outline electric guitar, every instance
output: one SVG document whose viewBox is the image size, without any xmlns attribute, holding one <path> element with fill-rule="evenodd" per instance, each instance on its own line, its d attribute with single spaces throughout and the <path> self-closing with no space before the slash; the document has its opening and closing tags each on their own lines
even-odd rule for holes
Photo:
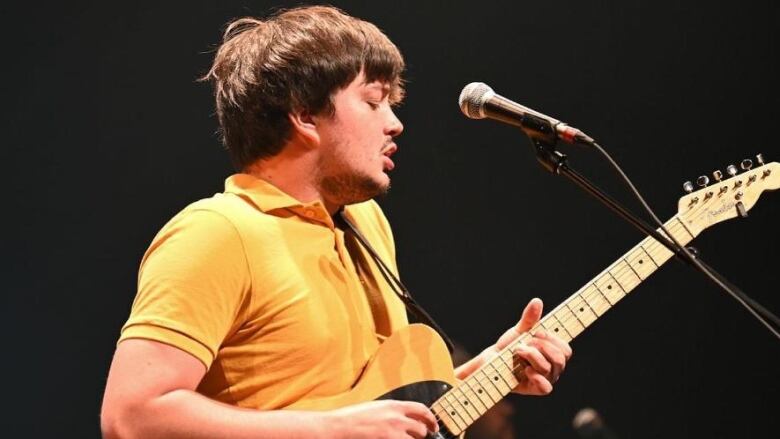
<svg viewBox="0 0 780 439">
<path fill-rule="evenodd" d="M 463 381 L 457 382 L 448 350 L 437 333 L 426 325 L 412 324 L 395 333 L 384 342 L 368 363 L 361 377 L 349 392 L 328 397 L 300 401 L 287 408 L 315 410 L 327 410 L 377 399 L 392 399 L 416 401 L 428 405 L 439 421 L 440 431 L 431 435 L 431 439 L 448 439 L 458 437 L 476 420 L 518 385 L 513 354 L 514 349 L 532 336 L 525 333 Z M 648 236 L 556 308 L 546 314 L 530 332 L 542 328 L 570 342 L 672 257 L 673 253 L 653 238 Z M 690 193 L 679 200 L 678 213 L 665 223 L 665 227 L 682 245 L 686 245 L 708 227 L 736 217 L 744 217 L 765 190 L 774 190 L 780 188 L 780 165 L 776 162 L 765 164 L 758 155 L 758 167 L 751 169 L 752 163 L 749 159 L 742 162 L 743 173 L 738 175 L 734 165 L 726 169 L 731 178 L 722 180 L 723 175 L 718 171 L 713 174 L 716 182 L 693 193 L 693 185 L 686 182 L 685 189 Z M 699 181 L 705 187 L 708 181 Z"/>
</svg>

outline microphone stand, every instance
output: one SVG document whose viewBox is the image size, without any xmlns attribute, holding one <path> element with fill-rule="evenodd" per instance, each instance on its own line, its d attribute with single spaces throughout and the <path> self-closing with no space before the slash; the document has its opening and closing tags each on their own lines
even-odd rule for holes
<svg viewBox="0 0 780 439">
<path fill-rule="evenodd" d="M 549 136 L 553 129 L 547 124 L 533 119 L 534 124 L 522 130 L 529 136 L 534 146 L 538 160 L 545 170 L 555 175 L 563 175 L 578 186 L 643 233 L 652 237 L 674 253 L 677 258 L 685 262 L 711 281 L 743 303 L 751 313 L 761 320 L 751 307 L 773 321 L 776 325 L 780 325 L 780 319 L 771 312 L 756 302 L 701 259 L 698 250 L 690 246 L 687 247 L 687 252 L 632 213 L 575 170 L 568 166 L 566 155 L 556 149 L 557 138 Z M 777 336 L 777 334 L 770 326 L 766 327 Z"/>
<path fill-rule="evenodd" d="M 633 226 L 637 228 L 643 233 L 652 237 L 670 250 L 679 258 L 687 262 L 692 263 L 686 254 L 679 248 L 656 230 L 628 210 L 595 185 L 580 173 L 568 166 L 567 156 L 556 149 L 554 144 L 538 138 L 530 137 L 535 147 L 537 158 L 545 170 L 555 175 L 563 175 L 578 186 L 603 204 Z"/>
</svg>

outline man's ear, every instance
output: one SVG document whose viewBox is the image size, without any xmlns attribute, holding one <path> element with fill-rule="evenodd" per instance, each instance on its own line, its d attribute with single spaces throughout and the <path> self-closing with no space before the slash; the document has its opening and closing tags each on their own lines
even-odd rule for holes
<svg viewBox="0 0 780 439">
<path fill-rule="evenodd" d="M 315 146 L 320 144 L 320 136 L 318 131 L 317 131 L 316 118 L 307 111 L 301 110 L 294 110 L 288 114 L 288 118 L 291 122 L 292 134 L 300 138 L 306 145 Z"/>
</svg>

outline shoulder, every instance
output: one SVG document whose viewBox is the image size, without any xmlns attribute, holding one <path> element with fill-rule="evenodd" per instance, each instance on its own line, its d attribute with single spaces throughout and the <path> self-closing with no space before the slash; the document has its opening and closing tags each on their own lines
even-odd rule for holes
<svg viewBox="0 0 780 439">
<path fill-rule="evenodd" d="M 264 220 L 268 216 L 259 211 L 255 206 L 240 196 L 229 193 L 218 193 L 211 197 L 193 202 L 177 213 L 160 231 L 154 240 L 158 240 L 162 235 L 179 234 L 192 234 L 196 235 L 205 234 L 211 239 L 216 239 L 220 237 L 233 236 L 243 239 L 244 231 L 248 224 L 255 224 Z"/>
<path fill-rule="evenodd" d="M 170 219 L 159 231 L 144 255 L 142 267 L 153 254 L 158 260 L 165 255 L 172 259 L 182 258 L 189 260 L 197 256 L 202 257 L 207 256 L 219 258 L 229 255 L 233 258 L 245 256 L 242 226 L 248 213 L 244 212 L 246 203 L 228 194 L 218 194 L 210 198 L 199 200 L 185 207 Z"/>
</svg>

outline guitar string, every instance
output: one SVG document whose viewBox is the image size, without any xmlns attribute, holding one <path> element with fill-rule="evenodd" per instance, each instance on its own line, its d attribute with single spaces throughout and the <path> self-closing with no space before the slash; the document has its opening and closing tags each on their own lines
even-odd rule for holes
<svg viewBox="0 0 780 439">
<path fill-rule="evenodd" d="M 631 291 L 648 277 L 642 278 L 633 266 L 637 260 L 644 260 L 642 254 L 646 254 L 656 267 L 649 274 L 653 273 L 664 263 L 668 260 L 671 255 L 659 264 L 651 253 L 658 253 L 659 249 L 667 248 L 650 236 L 642 241 L 604 271 L 599 278 L 582 288 L 571 296 L 558 307 L 551 312 L 535 326 L 536 330 L 540 327 L 550 331 L 542 324 L 548 320 L 555 319 L 571 341 Z M 489 408 L 473 389 L 469 381 L 472 381 L 481 388 L 485 389 L 484 382 L 489 382 L 500 394 L 505 393 L 488 379 L 475 379 L 471 376 L 455 386 L 460 394 L 465 398 L 465 404 L 470 403 L 479 417 L 486 412 Z M 454 403 L 448 400 L 447 395 L 452 396 L 450 391 L 446 393 L 443 402 L 441 398 L 433 404 L 441 406 L 439 411 L 434 413 L 438 421 L 442 421 L 440 415 L 445 412 L 454 413 L 467 425 L 471 425 L 460 415 L 464 410 L 473 423 L 475 420 L 463 403 L 458 400 L 461 410 L 458 410 Z M 624 293 L 614 303 L 610 302 L 606 294 L 599 290 L 597 282 L 607 276 L 611 276 Z M 578 298 L 585 303 L 596 318 L 585 324 L 568 305 Z M 670 219 L 668 223 L 674 222 L 669 227 L 670 233 L 676 235 L 678 231 L 683 231 L 693 239 L 688 229 L 681 223 L 681 219 L 676 215 Z M 494 363 L 497 358 L 501 359 L 502 370 L 510 370 L 514 374 L 518 367 L 510 367 L 502 356 L 512 349 L 503 351 L 489 361 L 496 372 L 503 378 Z M 609 304 L 600 315 L 593 307 L 593 298 L 601 298 Z M 577 320 L 582 329 L 579 333 L 573 336 L 567 327 L 567 323 L 575 321 L 573 319 Z M 626 290 L 623 286 L 628 278 L 636 278 L 638 282 Z M 477 398 L 486 410 L 481 410 L 473 403 L 472 398 Z M 566 316 L 560 317 L 556 315 L 565 310 L 569 311 Z M 703 203 L 698 209 L 687 213 L 696 213 L 705 207 Z M 470 388 L 471 398 L 464 389 L 465 385 Z M 493 398 L 486 389 L 485 392 L 494 405 Z M 475 373 L 480 371 L 487 377 L 481 367 Z M 618 267 L 621 263 L 625 263 L 625 267 Z M 511 392 L 511 386 L 504 380 Z M 529 336 L 517 341 L 522 342 Z M 616 273 L 611 272 L 617 268 Z M 596 289 L 591 289 L 592 285 Z"/>
</svg>

